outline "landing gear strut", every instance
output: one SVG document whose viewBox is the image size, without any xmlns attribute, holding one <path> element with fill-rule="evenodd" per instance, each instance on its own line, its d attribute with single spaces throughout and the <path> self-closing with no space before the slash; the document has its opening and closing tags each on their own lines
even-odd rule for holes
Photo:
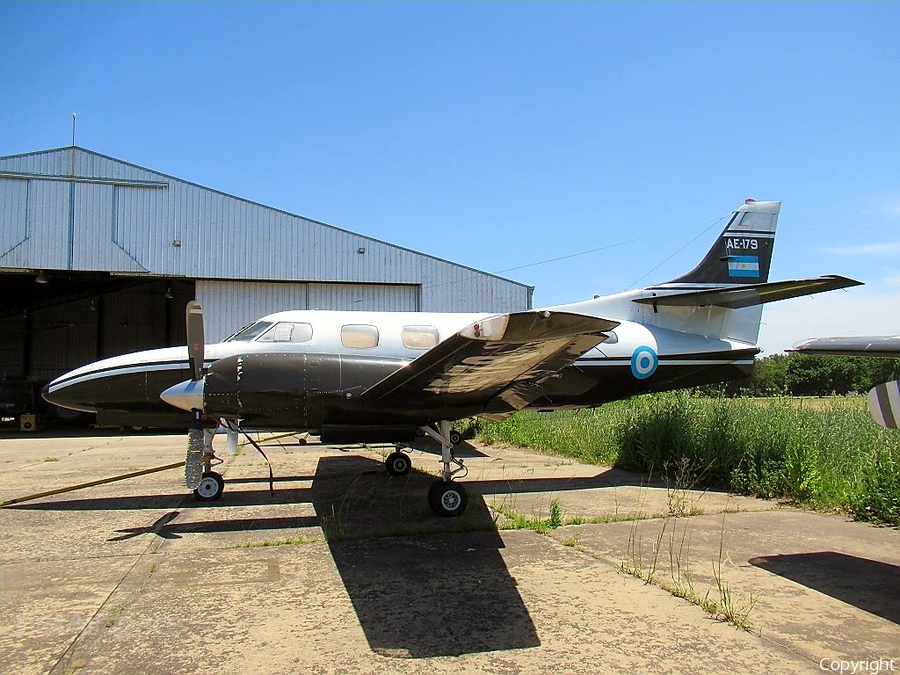
<svg viewBox="0 0 900 675">
<path fill-rule="evenodd" d="M 209 501 L 221 498 L 224 488 L 224 480 L 220 474 L 212 470 L 213 466 L 223 462 L 216 455 L 211 444 L 216 430 L 202 429 L 198 413 L 189 433 L 189 447 L 186 462 L 186 481 L 187 487 L 193 489 L 194 498 L 200 501 Z"/>
<path fill-rule="evenodd" d="M 434 483 L 431 487 L 428 494 L 428 502 L 431 507 L 438 515 L 446 517 L 454 517 L 462 515 L 467 505 L 468 499 L 467 492 L 463 486 L 453 481 L 453 477 L 460 472 L 469 472 L 462 461 L 454 456 L 453 447 L 461 441 L 460 433 L 451 430 L 448 421 L 441 421 L 434 427 L 422 427 L 423 432 L 441 444 L 442 478 Z"/>
</svg>

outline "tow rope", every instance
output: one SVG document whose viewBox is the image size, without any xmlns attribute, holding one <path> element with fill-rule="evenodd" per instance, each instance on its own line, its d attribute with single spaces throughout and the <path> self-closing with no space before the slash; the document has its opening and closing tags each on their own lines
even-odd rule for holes
<svg viewBox="0 0 900 675">
<path fill-rule="evenodd" d="M 55 489 L 12 499 L 0 502 L 0 508 L 6 507 L 15 504 L 44 497 L 77 490 L 145 475 L 157 472 L 178 468 L 184 466 L 185 462 L 180 462 L 133 472 L 113 477 L 96 480 L 72 486 Z"/>
</svg>

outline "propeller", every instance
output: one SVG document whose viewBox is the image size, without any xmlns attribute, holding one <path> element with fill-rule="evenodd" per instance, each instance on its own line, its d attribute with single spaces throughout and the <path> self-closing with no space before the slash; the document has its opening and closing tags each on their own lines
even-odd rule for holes
<svg viewBox="0 0 900 675">
<path fill-rule="evenodd" d="M 186 330 L 192 381 L 198 381 L 202 379 L 202 369 L 204 361 L 204 353 L 205 347 L 202 309 L 198 302 L 191 300 L 186 307 Z"/>
<path fill-rule="evenodd" d="M 888 429 L 900 429 L 900 381 L 895 380 L 878 385 L 869 391 L 867 397 L 870 413 L 877 423 Z"/>
<path fill-rule="evenodd" d="M 191 300 L 186 307 L 186 329 L 191 377 L 190 385 L 193 390 L 202 379 L 205 347 L 202 309 L 198 302 Z M 188 433 L 188 443 L 185 467 L 185 485 L 191 490 L 196 489 L 200 484 L 203 472 L 204 438 L 204 431 L 201 419 L 202 411 L 198 408 L 191 408 L 193 417 Z"/>
</svg>

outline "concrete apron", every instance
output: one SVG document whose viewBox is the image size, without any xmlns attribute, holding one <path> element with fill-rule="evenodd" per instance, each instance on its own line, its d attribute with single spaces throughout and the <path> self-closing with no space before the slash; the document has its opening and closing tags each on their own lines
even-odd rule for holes
<svg viewBox="0 0 900 675">
<path fill-rule="evenodd" d="M 467 447 L 469 509 L 461 519 L 435 518 L 424 500 L 433 476 L 417 471 L 398 479 L 385 474 L 378 449 L 302 446 L 290 437 L 265 442 L 278 479 L 270 495 L 266 464 L 250 447 L 225 462 L 226 493 L 220 501 L 202 504 L 187 496 L 178 469 L 0 509 L 0 659 L 5 673 L 170 672 L 328 673 L 519 672 L 819 672 L 857 661 L 857 672 L 873 672 L 874 661 L 893 658 L 900 671 L 900 532 L 780 507 L 775 503 L 714 493 L 672 489 L 642 476 L 511 449 Z M 0 439 L 0 500 L 180 460 L 186 441 L 178 435 L 109 435 L 62 438 L 12 436 Z M 750 606 L 752 632 L 736 629 L 670 593 L 618 570 L 622 563 L 663 585 L 691 587 L 698 596 L 720 600 L 722 584 L 737 611 Z M 561 526 L 546 533 L 506 529 L 516 517 L 546 520 L 556 499 L 564 521 L 574 518 L 613 521 Z M 437 457 L 429 452 L 413 452 L 416 469 L 437 472 Z"/>
</svg>

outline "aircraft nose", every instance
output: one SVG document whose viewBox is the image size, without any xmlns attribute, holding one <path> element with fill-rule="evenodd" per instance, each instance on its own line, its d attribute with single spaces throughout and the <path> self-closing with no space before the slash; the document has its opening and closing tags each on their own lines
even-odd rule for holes
<svg viewBox="0 0 900 675">
<path fill-rule="evenodd" d="M 84 412 L 96 412 L 97 409 L 88 404 L 80 394 L 86 393 L 76 386 L 70 386 L 64 383 L 60 383 L 58 379 L 44 386 L 41 393 L 42 397 L 48 402 L 59 407 Z"/>
<path fill-rule="evenodd" d="M 203 380 L 187 380 L 166 389 L 160 394 L 160 398 L 165 402 L 175 407 L 188 411 L 204 409 L 204 385 Z"/>
</svg>

